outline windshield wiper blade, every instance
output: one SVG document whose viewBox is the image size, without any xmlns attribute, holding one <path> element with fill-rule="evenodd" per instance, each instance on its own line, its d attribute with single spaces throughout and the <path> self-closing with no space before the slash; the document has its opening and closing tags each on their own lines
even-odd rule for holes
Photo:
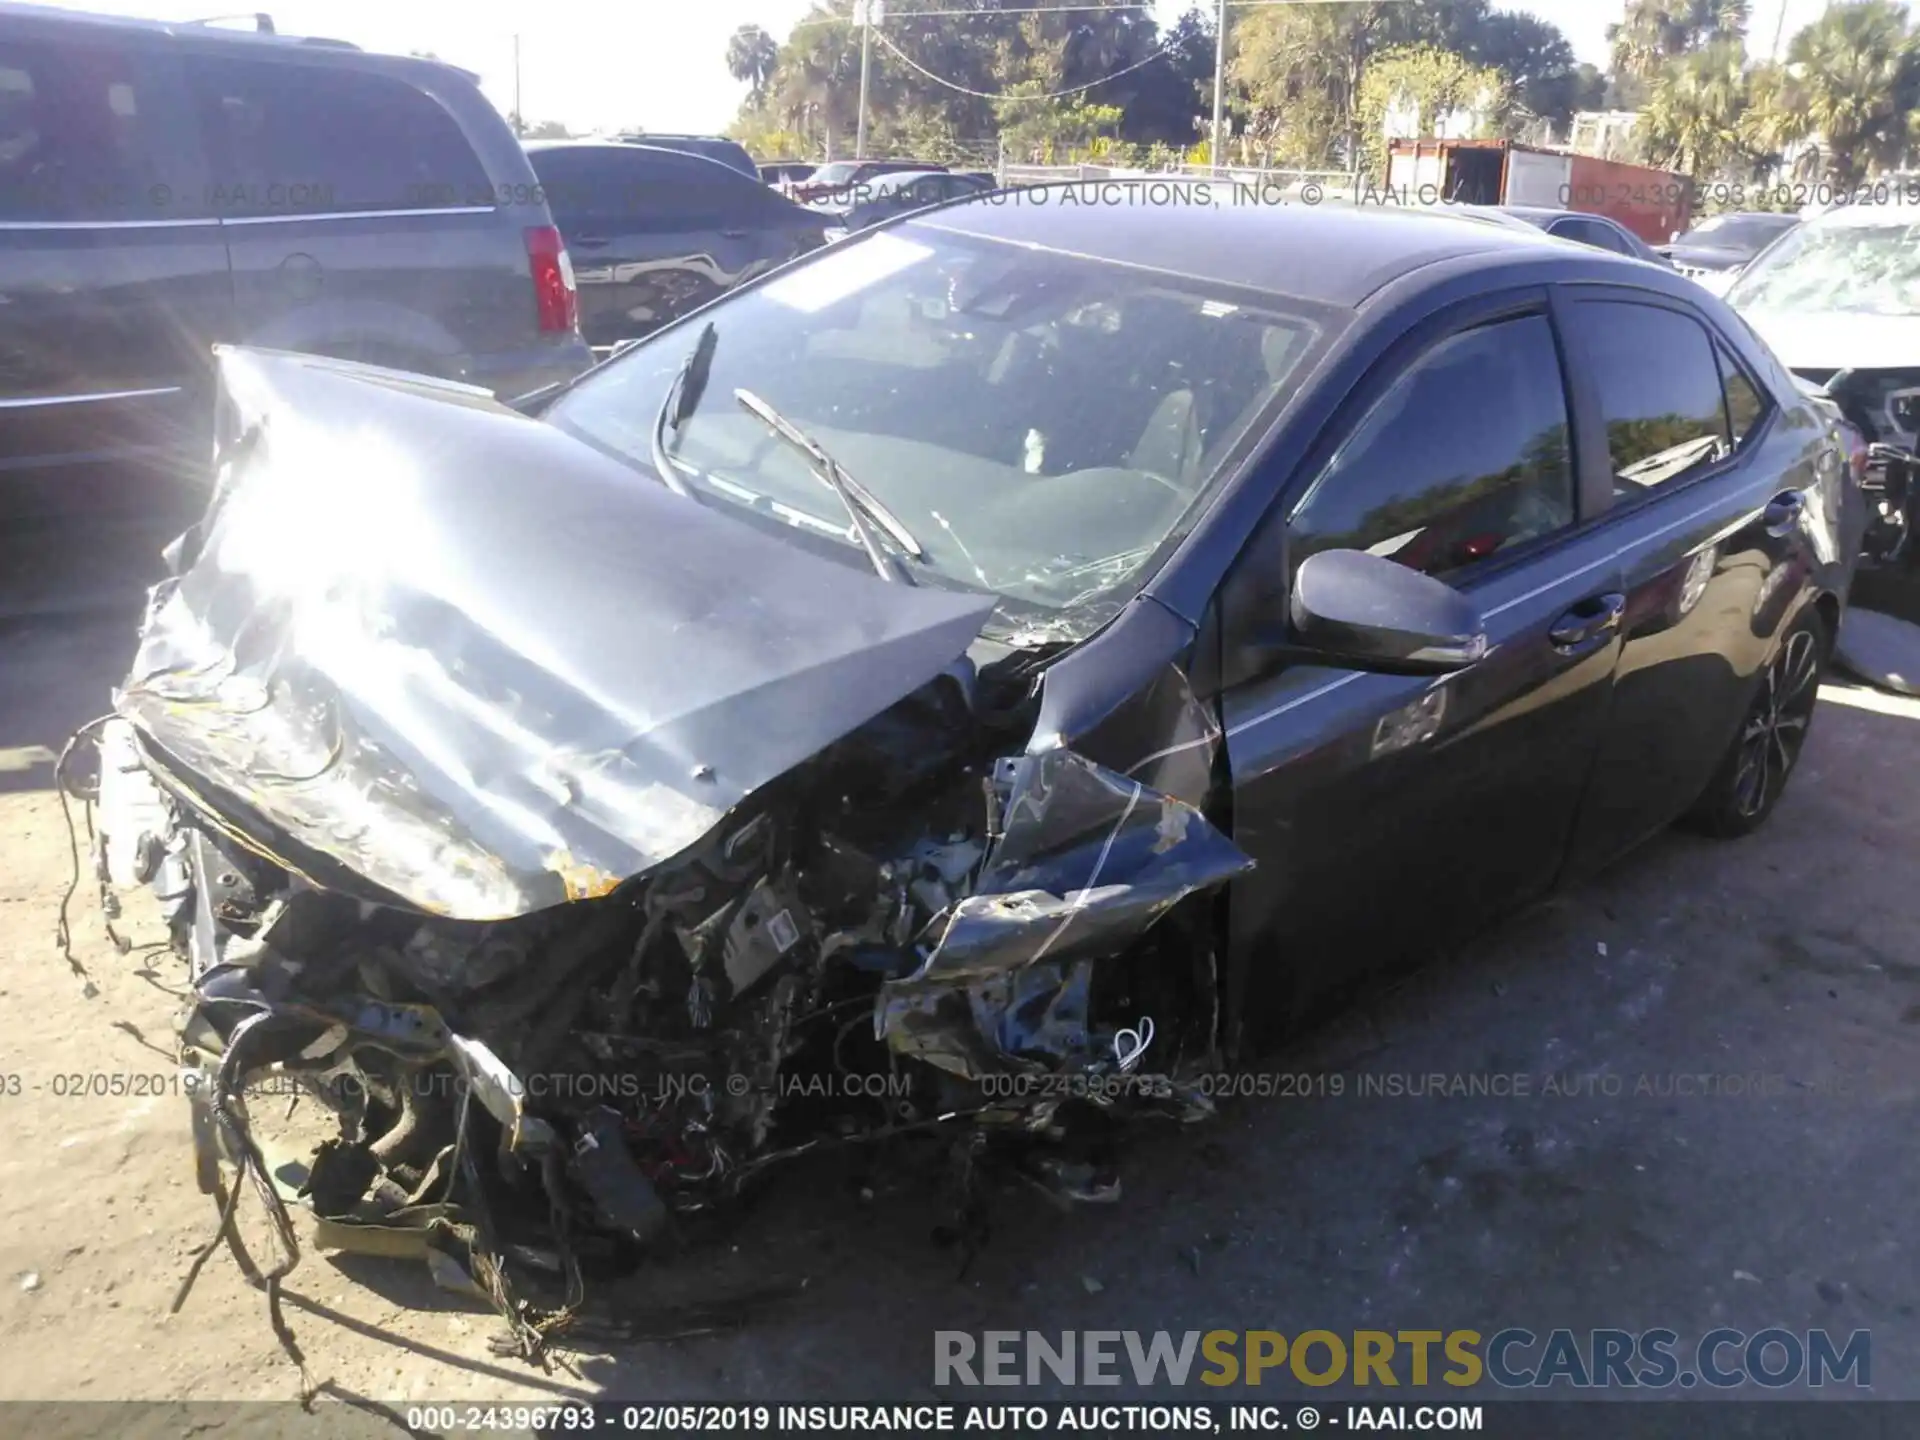
<svg viewBox="0 0 1920 1440">
<path fill-rule="evenodd" d="M 710 321 L 702 330 L 691 352 L 670 385 L 652 430 L 652 461 L 664 484 L 676 493 L 688 498 L 695 498 L 667 448 L 668 428 L 677 432 L 696 407 L 710 375 L 712 358 L 717 345 L 717 331 Z"/>
<path fill-rule="evenodd" d="M 871 516 L 900 548 L 914 559 L 924 559 L 924 549 L 904 525 L 886 506 L 850 476 L 826 449 L 750 390 L 736 389 L 734 398 L 777 436 L 813 460 L 813 473 L 842 500 L 857 535 L 882 578 L 912 585 L 911 577 L 892 555 L 881 548 L 862 515 Z"/>
</svg>

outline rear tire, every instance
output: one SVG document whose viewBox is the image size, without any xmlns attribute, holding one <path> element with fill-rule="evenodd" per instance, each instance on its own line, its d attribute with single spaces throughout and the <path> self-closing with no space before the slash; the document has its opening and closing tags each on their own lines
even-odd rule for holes
<svg viewBox="0 0 1920 1440">
<path fill-rule="evenodd" d="M 1686 828 L 1716 838 L 1739 838 L 1754 832 L 1766 822 L 1787 786 L 1803 748 L 1833 646 L 1831 628 L 1819 609 L 1808 607 L 1790 627 L 1765 670 L 1735 738 L 1709 786 L 1683 822 Z"/>
</svg>

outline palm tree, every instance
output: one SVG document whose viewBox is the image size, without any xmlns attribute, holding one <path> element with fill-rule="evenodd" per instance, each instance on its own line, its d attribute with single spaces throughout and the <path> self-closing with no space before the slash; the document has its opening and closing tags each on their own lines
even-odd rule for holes
<svg viewBox="0 0 1920 1440">
<path fill-rule="evenodd" d="M 1741 126 L 1748 96 L 1740 42 L 1723 40 L 1669 62 L 1656 74 L 1636 132 L 1647 162 L 1701 179 L 1711 178 L 1737 159 L 1745 148 Z"/>
<path fill-rule="evenodd" d="M 1628 0 L 1623 20 L 1607 29 L 1616 75 L 1641 80 L 1651 80 L 1668 60 L 1723 42 L 1743 40 L 1751 12 L 1751 0 Z"/>
<path fill-rule="evenodd" d="M 766 89 L 776 69 L 779 50 L 771 36 L 759 25 L 742 25 L 729 39 L 726 55 L 727 68 L 735 80 L 749 85 L 752 100 L 757 103 Z"/>
<path fill-rule="evenodd" d="M 1788 49 L 1782 109 L 1798 119 L 1774 121 L 1787 134 L 1818 135 L 1825 151 L 1828 175 L 1837 185 L 1854 186 L 1875 169 L 1898 165 L 1911 142 L 1920 78 L 1920 44 L 1908 27 L 1906 7 L 1891 0 L 1846 0 L 1831 5 L 1821 19 L 1797 34 Z"/>
<path fill-rule="evenodd" d="M 844 23 L 809 24 L 790 39 L 774 69 L 780 80 L 779 104 L 783 114 L 816 118 L 824 131 L 825 157 L 833 158 L 836 138 L 856 125 L 859 63 L 859 46 Z M 807 20 L 843 19 L 818 3 Z"/>
<path fill-rule="evenodd" d="M 1740 143 L 1749 160 L 1751 178 L 1762 183 L 1778 177 L 1799 182 L 1819 179 L 1817 149 L 1796 153 L 1790 171 L 1781 172 L 1787 154 L 1810 135 L 1810 123 L 1804 111 L 1796 108 L 1793 81 L 1783 63 L 1765 62 L 1753 67 L 1746 76 L 1746 106 L 1739 120 Z"/>
</svg>

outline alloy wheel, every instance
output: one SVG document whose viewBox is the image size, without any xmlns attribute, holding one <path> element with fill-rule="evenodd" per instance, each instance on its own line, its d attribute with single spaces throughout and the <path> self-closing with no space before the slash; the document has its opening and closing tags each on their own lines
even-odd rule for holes
<svg viewBox="0 0 1920 1440">
<path fill-rule="evenodd" d="M 1770 665 L 1741 734 L 1739 763 L 1734 786 L 1734 802 L 1741 816 L 1749 818 L 1762 814 L 1779 792 L 1797 761 L 1817 699 L 1820 658 L 1816 636 L 1811 629 L 1797 629 Z"/>
</svg>

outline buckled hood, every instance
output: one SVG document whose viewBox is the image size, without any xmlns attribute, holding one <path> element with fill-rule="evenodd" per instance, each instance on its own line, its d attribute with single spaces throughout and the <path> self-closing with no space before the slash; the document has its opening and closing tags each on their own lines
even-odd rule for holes
<svg viewBox="0 0 1920 1440">
<path fill-rule="evenodd" d="M 164 770 L 296 870 L 307 852 L 327 857 L 409 906 L 461 919 L 502 919 L 607 890 L 679 856 L 757 791 L 958 662 L 992 609 L 992 598 L 889 585 L 671 493 L 643 474 L 470 388 L 311 357 L 227 347 L 218 353 L 223 435 L 213 507 L 175 549 L 176 576 L 155 590 L 133 669 L 115 699 Z"/>
</svg>

